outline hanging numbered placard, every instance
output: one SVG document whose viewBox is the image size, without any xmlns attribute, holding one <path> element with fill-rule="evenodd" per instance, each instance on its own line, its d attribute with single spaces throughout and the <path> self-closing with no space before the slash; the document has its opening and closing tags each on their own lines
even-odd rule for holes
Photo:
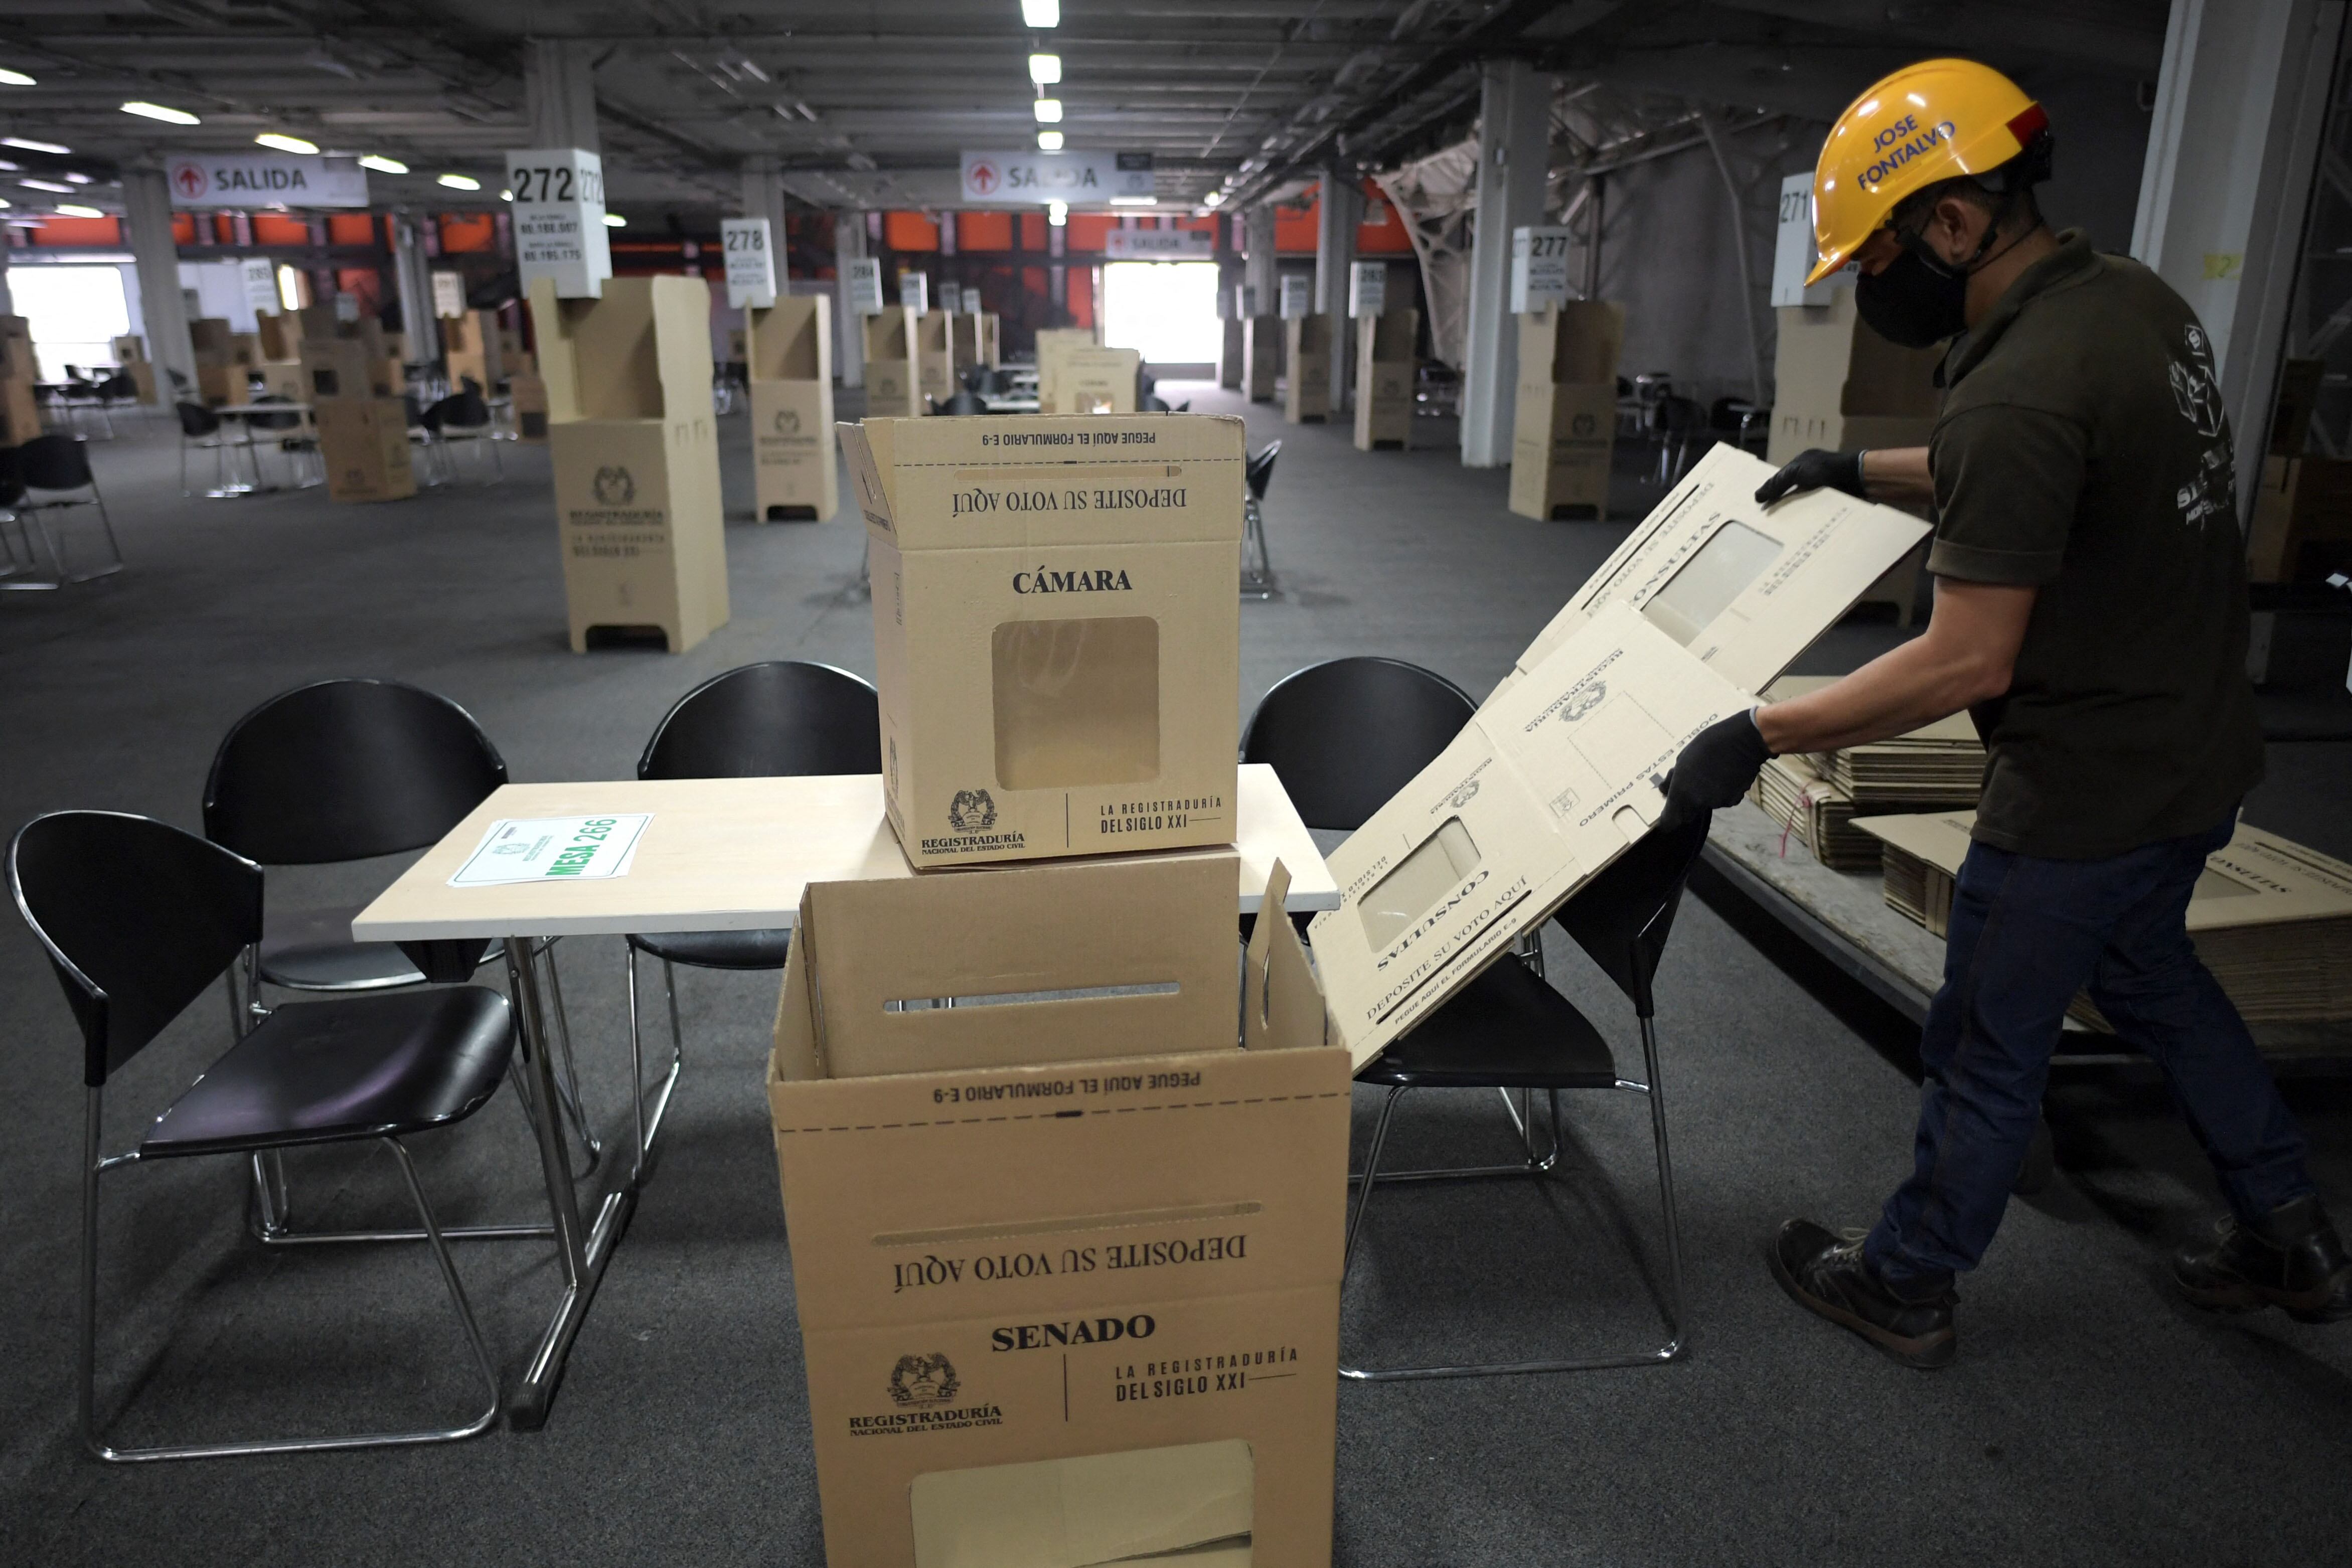
<svg viewBox="0 0 2352 1568">
<path fill-rule="evenodd" d="M 770 221 L 767 217 L 730 217 L 720 220 L 728 300 L 731 307 L 765 309 L 774 305 L 779 290 Z"/>
<path fill-rule="evenodd" d="M 507 153 L 507 177 L 513 197 L 512 226 L 519 270 L 525 293 L 536 279 L 551 279 L 560 298 L 601 298 L 603 281 L 612 275 L 600 155 L 578 148 L 513 151 Z"/>
</svg>

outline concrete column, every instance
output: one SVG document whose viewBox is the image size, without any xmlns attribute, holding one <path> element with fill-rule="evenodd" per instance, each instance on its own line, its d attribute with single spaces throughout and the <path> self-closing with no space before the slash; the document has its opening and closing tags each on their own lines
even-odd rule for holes
<svg viewBox="0 0 2352 1568">
<path fill-rule="evenodd" d="M 1362 221 L 1364 199 L 1357 175 L 1336 166 L 1324 170 L 1319 206 L 1316 268 L 1316 310 L 1334 317 L 1337 330 L 1329 358 L 1329 406 L 1336 411 L 1347 410 L 1353 384 L 1350 363 L 1355 338 L 1347 319 L 1350 269 L 1356 255 L 1356 236 Z"/>
<path fill-rule="evenodd" d="M 2250 510 L 2265 447 L 2290 300 L 2300 261 L 2300 238 L 2325 125 L 2328 84 L 2347 16 L 2344 0 L 2172 0 L 2130 253 L 2157 271 L 2189 303 L 2207 331 L 2239 457 L 2236 474 L 2242 521 Z"/>
<path fill-rule="evenodd" d="M 844 210 L 835 212 L 835 363 L 842 387 L 862 387 L 864 380 L 862 318 L 854 311 L 848 294 L 849 262 L 866 258 L 866 225 L 862 212 Z"/>
<path fill-rule="evenodd" d="M 526 41 L 523 62 L 531 148 L 574 148 L 601 153 L 591 59 L 593 46 L 572 41 L 532 38 Z"/>
<path fill-rule="evenodd" d="M 1273 316 L 1279 309 L 1278 270 L 1276 246 L 1276 210 L 1270 203 L 1251 209 L 1244 216 L 1244 261 L 1243 283 L 1255 292 L 1257 314 Z"/>
<path fill-rule="evenodd" d="M 772 243 L 776 248 L 776 270 L 780 286 L 787 274 L 783 258 L 786 208 L 784 194 L 778 174 L 778 160 L 772 155 L 761 154 L 745 159 L 741 168 L 741 216 L 766 218 L 770 224 Z"/>
<path fill-rule="evenodd" d="M 1493 60 L 1482 66 L 1480 142 L 1475 229 L 1469 281 L 1460 426 L 1462 461 L 1466 468 L 1507 466 L 1512 454 L 1516 374 L 1516 322 L 1507 310 L 1512 229 L 1543 221 L 1551 79 L 1523 61 Z"/>
<path fill-rule="evenodd" d="M 410 363 L 438 362 L 442 353 L 429 270 L 415 221 L 406 214 L 394 214 L 392 218 L 394 278 Z"/>
<path fill-rule="evenodd" d="M 141 328 L 149 359 L 163 371 L 176 371 L 186 379 L 190 398 L 195 393 L 195 367 L 172 226 L 173 214 L 164 176 L 159 169 L 125 169 L 121 175 L 125 216 L 140 290 L 142 319 Z M 158 388 L 159 398 L 172 396 L 168 374 Z"/>
</svg>

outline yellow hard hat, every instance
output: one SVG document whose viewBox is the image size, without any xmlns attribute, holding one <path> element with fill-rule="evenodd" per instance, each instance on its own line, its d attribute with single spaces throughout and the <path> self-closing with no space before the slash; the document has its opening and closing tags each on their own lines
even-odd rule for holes
<svg viewBox="0 0 2352 1568">
<path fill-rule="evenodd" d="M 1984 173 L 2015 158 L 2047 130 L 2047 117 L 2041 106 L 2004 75 L 1975 61 L 1942 58 L 1906 67 L 1873 84 L 1837 117 L 1818 162 L 1814 180 L 1814 224 L 1819 258 L 1806 282 L 1817 282 L 1841 268 L 1906 196 L 1946 179 Z"/>
</svg>

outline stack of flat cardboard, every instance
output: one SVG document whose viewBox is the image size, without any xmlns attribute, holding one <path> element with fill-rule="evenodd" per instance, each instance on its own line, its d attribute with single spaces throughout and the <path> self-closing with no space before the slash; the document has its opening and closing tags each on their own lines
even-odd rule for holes
<svg viewBox="0 0 2352 1568">
<path fill-rule="evenodd" d="M 1239 420 L 1156 415 L 868 421 L 840 432 L 870 541 L 887 812 L 918 878 L 808 887 L 789 952 L 767 1083 L 793 1267 L 828 1561 L 838 1568 L 1077 1568 L 1114 1562 L 1184 1568 L 1329 1563 L 1350 1063 L 1283 903 L 1288 877 L 1276 867 L 1240 980 L 1233 951 L 1239 605 L 1234 595 L 1244 447 Z"/>
<path fill-rule="evenodd" d="M 830 519 L 838 505 L 837 463 L 834 438 L 830 300 L 820 296 L 784 296 L 767 308 L 751 307 L 743 331 L 754 453 L 755 504 L 759 516 L 768 521 Z"/>
<path fill-rule="evenodd" d="M 1571 301 L 1520 315 L 1509 510 L 1517 514 L 1546 521 L 1583 508 L 1605 518 L 1616 422 L 1616 374 L 1623 331 L 1623 307 L 1606 301 Z"/>
<path fill-rule="evenodd" d="M 1402 448 L 1409 441 L 1414 412 L 1418 310 L 1401 307 L 1380 315 L 1361 318 L 1357 322 L 1358 340 L 1354 443 L 1358 449 Z"/>
<path fill-rule="evenodd" d="M 1339 343 L 1335 330 L 1341 318 L 1328 314 L 1317 313 L 1285 321 L 1285 355 L 1286 375 L 1284 411 L 1286 423 L 1324 422 L 1330 413 L 1330 360 Z"/>
<path fill-rule="evenodd" d="M 729 620 L 730 606 L 711 384 L 709 288 L 700 278 L 657 276 L 607 279 L 601 298 L 558 299 L 550 279 L 533 281 L 530 302 L 551 409 L 550 437 L 572 647 L 585 652 L 591 628 L 659 629 L 673 654 L 691 648 Z"/>
<path fill-rule="evenodd" d="M 1360 1065 L 1475 976 L 1648 830 L 1663 802 L 1659 787 L 1683 745 L 1703 727 L 1741 710 L 1927 531 L 1918 520 L 1832 491 L 1813 491 L 1760 510 L 1752 492 L 1771 469 L 1748 455 L 1720 445 L 1705 457 L 1556 616 L 1449 748 L 1328 858 L 1343 904 L 1317 917 L 1309 933 L 1337 1026 Z"/>
<path fill-rule="evenodd" d="M 2292 1022 L 2352 1018 L 2352 867 L 2241 821 L 2229 845 L 2211 855 L 2191 895 L 2186 922 L 2198 955 L 2249 1022 Z M 1890 906 L 1939 936 L 1947 932 L 1955 879 L 1969 846 L 1973 811 L 1865 817 L 1855 824 L 1884 845 L 1885 900 Z M 2087 996 L 2076 998 L 2071 1015 L 2095 1027 L 2108 1028 Z"/>
<path fill-rule="evenodd" d="M 1882 742 L 1813 755 L 1773 757 L 1760 773 L 1749 798 L 1822 864 L 1839 870 L 1871 870 L 1880 865 L 1880 840 L 1852 826 L 1854 818 L 1896 808 L 1913 811 L 1973 808 L 1979 794 L 1985 753 L 1967 714 L 1958 714 Z M 1829 685 L 1836 677 L 1784 677 L 1767 689 L 1767 701 L 1787 700 Z"/>
</svg>

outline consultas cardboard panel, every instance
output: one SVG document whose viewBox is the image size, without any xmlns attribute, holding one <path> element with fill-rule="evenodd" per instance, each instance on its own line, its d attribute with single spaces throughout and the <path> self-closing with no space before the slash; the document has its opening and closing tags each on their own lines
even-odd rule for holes
<svg viewBox="0 0 2352 1568">
<path fill-rule="evenodd" d="M 1108 1561 L 1259 1562 L 1319 1567 L 1328 1562 L 1336 1426 L 1337 1318 L 1348 1138 L 1349 1059 L 1325 1043 L 1324 1007 L 1284 908 L 1278 867 L 1236 996 L 1230 932 L 1231 858 L 1214 856 L 1224 909 L 1201 918 L 1204 997 L 1196 1036 L 1135 994 L 1103 997 L 1097 1012 L 1052 1011 L 1028 1030 L 1004 1031 L 982 1014 L 1035 1011 L 1038 1003 L 928 1010 L 944 1056 L 973 1055 L 956 1037 L 984 1029 L 1032 1045 L 1031 1058 L 982 1068 L 847 1079 L 828 1068 L 818 1044 L 846 1013 L 877 1015 L 893 990 L 950 995 L 979 973 L 1111 983 L 1151 963 L 1162 938 L 1148 911 L 1210 880 L 1189 858 L 1102 862 L 1082 889 L 1056 867 L 919 879 L 885 904 L 876 882 L 811 888 L 787 963 L 767 1084 L 788 1226 L 828 1560 L 834 1568 L 1078 1568 Z M 845 995 L 816 973 L 837 950 L 898 950 L 904 965 Z M 1057 930 L 1095 925 L 1088 966 L 1025 918 L 1066 901 Z M 967 882 L 994 885 L 1004 914 L 975 924 L 953 898 Z M 1234 1049 L 1236 1001 L 1251 1024 L 1247 1049 Z M 1123 1055 L 1140 1034 L 1168 1047 L 1157 1055 Z"/>
<path fill-rule="evenodd" d="M 1152 415 L 867 422 L 840 427 L 857 500 L 868 526 L 887 804 L 904 848 L 917 867 L 1229 843 L 1233 839 L 1237 736 L 1238 553 L 1244 442 L 1238 419 Z"/>
</svg>

